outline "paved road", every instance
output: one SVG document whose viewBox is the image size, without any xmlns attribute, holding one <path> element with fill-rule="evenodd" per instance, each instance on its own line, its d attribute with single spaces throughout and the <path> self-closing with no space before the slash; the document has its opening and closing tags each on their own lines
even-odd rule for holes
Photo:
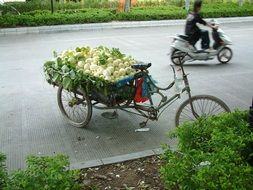
<svg viewBox="0 0 253 190">
<path fill-rule="evenodd" d="M 53 49 L 59 51 L 77 46 L 88 45 L 92 46 L 103 45 L 111 47 L 119 47 L 123 52 L 133 55 L 136 59 L 154 63 L 151 69 L 152 76 L 162 85 L 166 85 L 173 78 L 169 65 L 168 51 L 172 40 L 170 36 L 183 31 L 183 26 L 170 27 L 96 31 L 88 32 L 73 32 L 26 35 L 0 37 L 0 147 L 0 151 L 6 153 L 8 157 L 7 164 L 10 170 L 24 167 L 24 160 L 27 155 L 34 154 L 51 155 L 57 153 L 63 153 L 69 155 L 72 163 L 80 162 L 142 151 L 159 147 L 163 143 L 175 144 L 167 138 L 165 133 L 174 126 L 175 109 L 179 107 L 180 101 L 176 103 L 166 111 L 161 119 L 157 122 L 150 122 L 148 126 L 152 128 L 150 132 L 136 134 L 135 130 L 143 119 L 121 112 L 119 118 L 113 121 L 102 118 L 99 111 L 94 112 L 89 129 L 75 129 L 64 122 L 58 109 L 56 99 L 56 90 L 46 83 L 43 76 L 42 66 L 47 59 L 51 58 Z M 189 64 L 185 66 L 187 73 L 188 71 L 193 94 L 212 94 L 222 99 L 232 108 L 247 109 L 253 96 L 253 64 L 252 60 L 253 44 L 252 32 L 253 28 L 253 23 L 225 24 L 223 28 L 233 40 L 234 59 L 227 65 L 221 65 L 215 60 L 207 62 L 198 62 Z"/>
</svg>

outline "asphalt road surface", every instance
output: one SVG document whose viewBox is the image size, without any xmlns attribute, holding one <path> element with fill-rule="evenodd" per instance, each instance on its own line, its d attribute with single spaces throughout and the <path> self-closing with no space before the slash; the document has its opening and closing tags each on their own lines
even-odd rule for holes
<svg viewBox="0 0 253 190">
<path fill-rule="evenodd" d="M 95 46 L 102 45 L 110 47 L 117 47 L 127 54 L 131 55 L 137 59 L 146 62 L 152 62 L 151 74 L 157 80 L 159 85 L 166 86 L 172 79 L 169 57 L 166 55 L 169 51 L 172 40 L 171 36 L 183 32 L 183 26 L 171 26 L 166 27 L 109 30 L 85 32 L 81 31 L 58 33 L 36 34 L 0 37 L 0 141 L 0 152 L 7 154 L 7 165 L 10 170 L 24 167 L 24 160 L 27 155 L 50 155 L 61 153 L 69 155 L 71 163 L 93 160 L 152 149 L 157 148 L 163 143 L 176 144 L 166 136 L 166 132 L 174 127 L 174 119 L 176 110 L 185 97 L 168 108 L 158 122 L 148 122 L 149 132 L 136 133 L 135 130 L 144 119 L 127 113 L 119 112 L 119 118 L 114 120 L 107 120 L 101 116 L 101 111 L 94 110 L 89 129 L 78 129 L 68 125 L 63 119 L 58 109 L 56 95 L 57 89 L 46 83 L 43 74 L 43 63 L 52 58 L 53 50 L 60 51 L 78 46 Z M 233 42 L 232 48 L 234 52 L 233 60 L 229 64 L 223 65 L 216 60 L 205 62 L 195 62 L 185 65 L 186 72 L 190 74 L 189 79 L 193 94 L 210 94 L 218 97 L 227 103 L 231 109 L 239 109 L 244 110 L 248 108 L 252 100 L 253 92 L 253 39 L 252 35 L 253 29 L 253 23 L 228 24 L 222 25 L 223 30 L 230 36 Z M 173 90 L 167 94 L 173 94 Z"/>
</svg>

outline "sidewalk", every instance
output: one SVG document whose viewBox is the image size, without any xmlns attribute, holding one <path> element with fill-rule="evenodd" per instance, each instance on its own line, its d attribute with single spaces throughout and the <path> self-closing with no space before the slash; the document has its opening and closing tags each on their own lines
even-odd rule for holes
<svg viewBox="0 0 253 190">
<path fill-rule="evenodd" d="M 151 27 L 159 27 L 164 26 L 179 25 L 183 25 L 186 21 L 181 19 L 182 20 L 170 20 L 148 21 L 130 21 L 120 22 L 100 23 L 83 24 L 65 25 L 41 26 L 37 27 L 30 27 L 12 28 L 0 29 L 0 36 L 11 35 L 27 34 L 38 33 L 61 32 L 70 31 L 89 31 L 96 30 L 115 29 L 130 28 Z M 239 17 L 223 18 L 219 18 L 217 19 L 219 23 L 234 23 L 249 22 L 253 22 L 253 16 L 249 17 Z M 209 19 L 206 20 L 210 20 L 210 17 Z"/>
</svg>

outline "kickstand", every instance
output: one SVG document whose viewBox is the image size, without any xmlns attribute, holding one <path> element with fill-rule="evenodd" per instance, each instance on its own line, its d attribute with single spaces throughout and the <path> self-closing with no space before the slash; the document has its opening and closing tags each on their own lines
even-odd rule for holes
<svg viewBox="0 0 253 190">
<path fill-rule="evenodd" d="M 149 120 L 149 117 L 147 120 L 140 123 L 139 124 L 140 128 L 145 128 L 146 127 Z"/>
</svg>

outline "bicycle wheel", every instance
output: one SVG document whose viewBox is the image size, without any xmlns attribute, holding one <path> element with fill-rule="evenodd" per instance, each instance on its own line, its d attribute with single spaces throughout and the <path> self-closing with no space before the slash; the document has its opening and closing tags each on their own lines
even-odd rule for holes
<svg viewBox="0 0 253 190">
<path fill-rule="evenodd" d="M 90 99 L 82 89 L 78 89 L 76 92 L 72 92 L 65 90 L 62 86 L 58 88 L 57 98 L 58 102 L 58 105 L 63 116 L 66 121 L 73 126 L 80 128 L 83 127 L 87 127 L 92 115 L 92 105 Z"/>
<path fill-rule="evenodd" d="M 183 123 L 189 121 L 195 121 L 197 118 L 202 117 L 206 117 L 216 115 L 218 115 L 225 112 L 230 112 L 230 110 L 228 106 L 221 100 L 213 96 L 205 95 L 197 95 L 199 96 L 195 96 L 190 99 L 186 100 L 179 108 L 176 114 L 176 116 L 175 120 L 176 126 L 178 126 Z M 196 114 L 193 114 L 191 106 L 191 101 L 193 106 L 193 107 Z"/>
</svg>

